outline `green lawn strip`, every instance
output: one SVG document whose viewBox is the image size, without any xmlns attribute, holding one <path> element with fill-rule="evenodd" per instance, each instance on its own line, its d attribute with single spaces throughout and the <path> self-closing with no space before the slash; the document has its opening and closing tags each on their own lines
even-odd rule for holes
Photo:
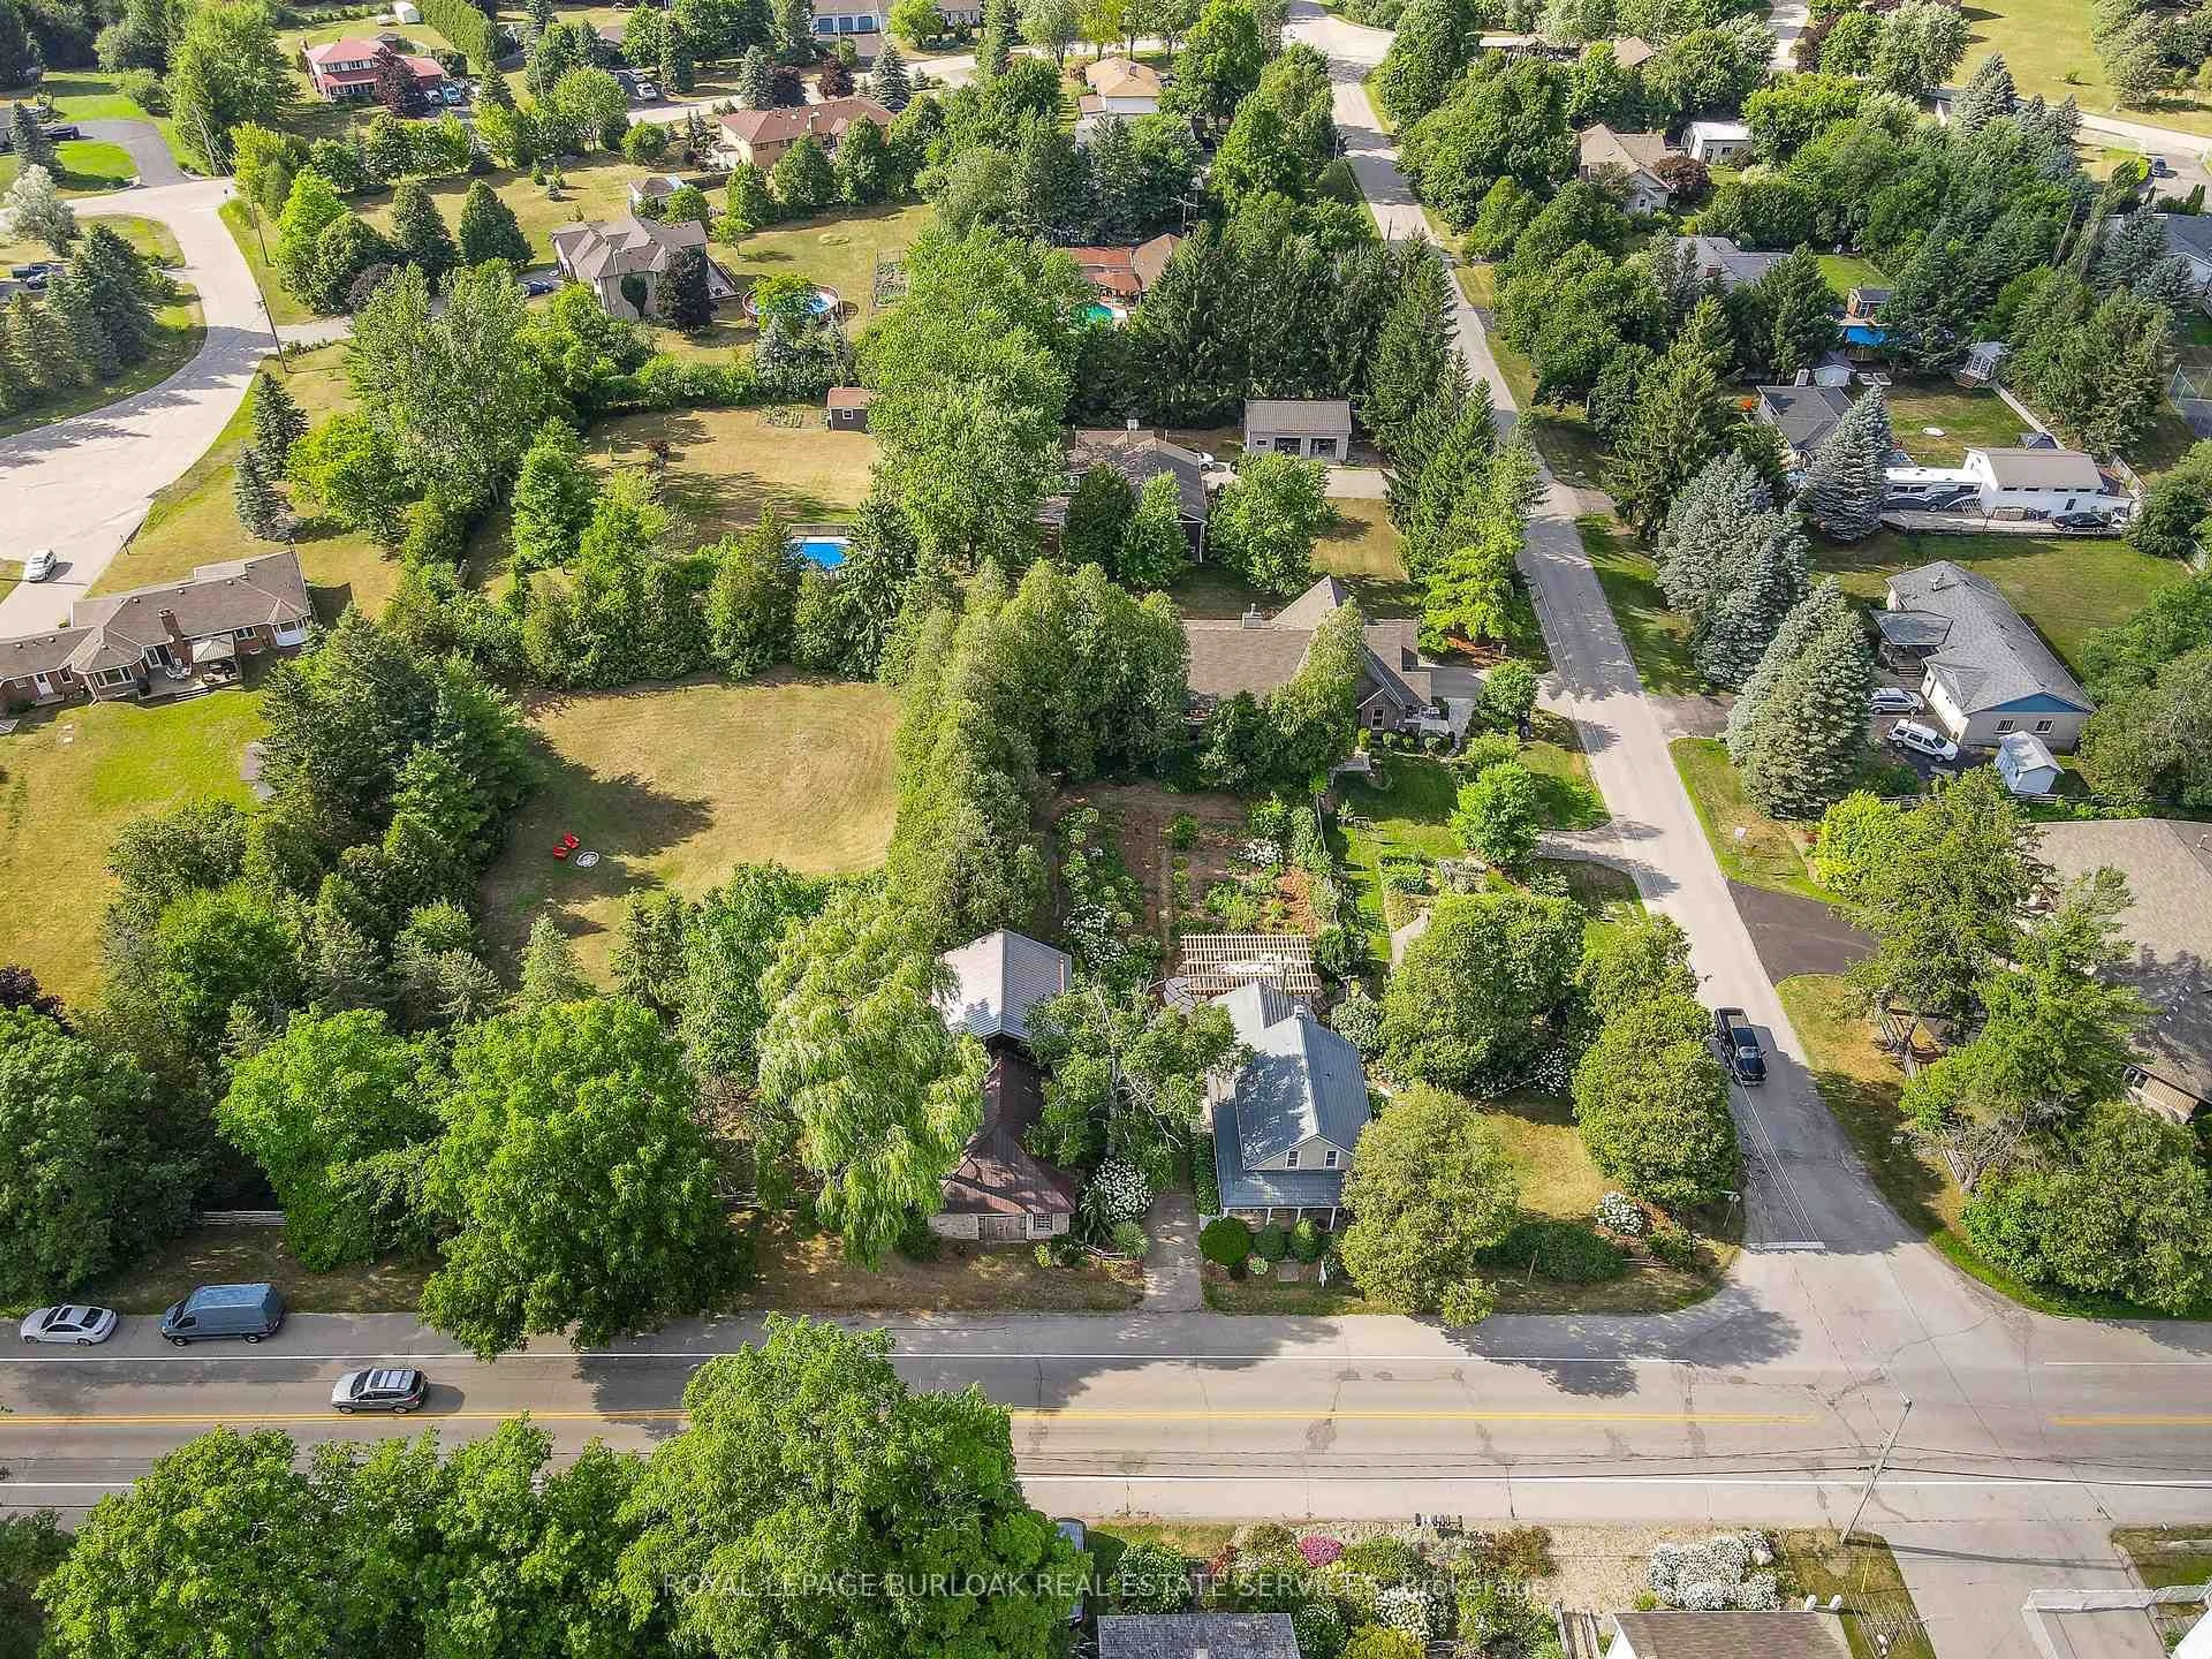
<svg viewBox="0 0 2212 1659">
<path fill-rule="evenodd" d="M 110 380 L 48 397 L 15 416 L 0 421 L 0 437 L 11 435 L 97 410 L 161 384 L 186 365 L 198 351 L 205 333 L 198 298 L 188 296 L 155 308 L 155 333 L 148 356 Z"/>
<path fill-rule="evenodd" d="M 2089 634 L 2133 616 L 2160 589 L 2187 580 L 2189 573 L 2179 562 L 2146 555 L 2118 538 L 2021 535 L 1902 533 L 1885 530 L 1845 548 L 1815 540 L 1810 557 L 1816 574 L 1836 574 L 1849 594 L 1880 605 L 1891 574 L 1944 559 L 1989 578 L 2063 659 L 2075 665 L 2080 647 Z"/>
<path fill-rule="evenodd" d="M 1674 763 L 1723 873 L 1732 880 L 1826 902 L 1834 897 L 1815 881 L 1794 830 L 1759 813 L 1744 797 L 1740 779 L 1719 739 L 1678 738 L 1668 745 Z"/>
<path fill-rule="evenodd" d="M 241 198 L 234 198 L 222 204 L 219 215 L 239 247 L 272 320 L 278 325 L 300 324 L 317 320 L 317 313 L 301 303 L 284 286 L 273 267 L 262 255 L 264 240 L 273 253 L 276 228 L 272 219 L 263 216 L 258 234 L 252 221 L 253 209 Z"/>
<path fill-rule="evenodd" d="M 1830 289 L 1840 299 L 1845 299 L 1853 287 L 1886 287 L 1888 279 L 1871 260 L 1856 256 L 1823 253 L 1816 258 L 1820 270 Z"/>
<path fill-rule="evenodd" d="M 63 197 L 102 194 L 112 191 L 137 174 L 137 166 L 122 145 L 102 140 L 64 140 L 56 145 L 54 179 Z M 0 191 L 13 185 L 21 170 L 18 158 L 11 154 L 0 157 Z"/>
<path fill-rule="evenodd" d="M 1841 1596 L 1841 1622 L 1853 1659 L 1936 1659 L 1931 1641 L 1889 1546 L 1878 1536 L 1857 1532 L 1846 1547 L 1834 1530 L 1785 1530 L 1777 1535 L 1777 1573 L 1785 1605 L 1808 1594 L 1825 1605 L 1833 1597 Z"/>
<path fill-rule="evenodd" d="M 2154 1589 L 2175 1586 L 2197 1586 L 2212 1581 L 2212 1520 L 2171 1526 L 2115 1528 L 2111 1540 L 2127 1556 L 2144 1585 Z"/>
<path fill-rule="evenodd" d="M 1540 711 L 1534 718 L 1534 739 L 1522 745 L 1518 759 L 1536 776 L 1542 793 L 1544 827 L 1558 830 L 1591 830 L 1608 823 L 1611 816 L 1595 782 L 1577 732 L 1571 723 L 1553 714 Z"/>
<path fill-rule="evenodd" d="M 1605 517 L 1588 514 L 1576 520 L 1577 530 L 1647 691 L 1670 696 L 1696 695 L 1706 690 L 1690 655 L 1688 623 L 1668 609 L 1659 589 L 1654 562 L 1632 545 L 1625 529 Z"/>
<path fill-rule="evenodd" d="M 2039 94 L 2053 105 L 2072 96 L 2084 112 L 2118 116 L 2153 126 L 2212 136 L 2212 98 L 2189 87 L 2163 94 L 2147 105 L 2121 108 L 2087 35 L 2091 9 L 2078 0 L 1980 0 L 1966 12 L 1971 27 L 1962 73 L 1992 51 L 2002 52 L 2022 97 Z"/>
</svg>

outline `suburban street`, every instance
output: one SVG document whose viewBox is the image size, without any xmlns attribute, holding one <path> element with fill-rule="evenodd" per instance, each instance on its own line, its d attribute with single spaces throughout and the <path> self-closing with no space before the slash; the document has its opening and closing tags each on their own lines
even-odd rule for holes
<svg viewBox="0 0 2212 1659">
<path fill-rule="evenodd" d="M 1719 1295 L 1668 1316 L 1498 1316 L 1465 1334 L 1411 1320 L 1233 1317 L 1201 1312 L 888 1318 L 901 1370 L 916 1387 L 977 1387 L 1007 1407 L 1031 1499 L 1053 1514 L 1346 1518 L 1441 1513 L 1481 1520 L 1844 1524 L 1887 1439 L 1895 1440 L 1865 1522 L 1891 1540 L 1942 1659 L 2036 1654 L 2018 1610 L 2036 1587 L 2113 1588 L 2126 1578 L 2106 1538 L 2112 1525 L 2212 1517 L 2212 1325 L 2098 1325 L 2034 1316 L 1960 1275 L 1883 1203 L 1826 1108 L 1670 759 L 1660 709 L 1645 693 L 1575 530 L 1576 494 L 1549 477 L 1522 560 L 1554 665 L 1545 702 L 1575 721 L 1613 822 L 1584 845 L 1632 875 L 1646 900 L 1687 931 L 1707 1002 L 1745 1007 L 1771 1054 L 1770 1081 L 1733 1099 L 1747 1163 L 1746 1251 Z M 156 1455 L 218 1423 L 282 1428 L 306 1444 L 421 1432 L 466 1439 L 526 1410 L 572 1455 L 593 1439 L 644 1449 L 680 1427 L 683 1383 L 699 1362 L 758 1335 L 755 1319 L 690 1322 L 605 1352 L 577 1352 L 556 1342 L 482 1363 L 404 1316 L 298 1316 L 267 1346 L 173 1350 L 139 1317 L 102 1347 L 0 1353 L 0 1454 L 9 1503 L 79 1511 L 142 1474 Z M 245 265 L 214 211 L 228 186 L 193 181 L 76 205 L 159 216 L 176 230 L 208 315 L 208 346 L 161 388 L 0 444 L 15 546 L 60 550 L 64 577 L 0 604 L 0 628 L 51 621 L 106 565 L 160 489 L 198 459 L 236 408 L 267 340 Z M 1328 55 L 1346 155 L 1382 228 L 1393 239 L 1429 233 L 1360 82 L 1390 40 L 1293 0 L 1291 33 Z M 326 1401 L 341 1370 L 403 1358 L 424 1366 L 434 1389 L 426 1413 L 406 1419 L 337 1417 Z M 1507 422 L 1515 403 L 1474 310 L 1456 307 L 1457 343 Z"/>
<path fill-rule="evenodd" d="M 43 584 L 19 583 L 0 603 L 0 635 L 22 635 L 60 624 L 138 527 L 155 495 L 200 459 L 240 405 L 263 356 L 271 349 L 269 325 L 245 261 L 216 211 L 232 191 L 226 179 L 196 179 L 72 201 L 79 217 L 126 214 L 160 221 L 175 234 L 185 262 L 179 277 L 198 291 L 206 331 L 202 348 L 184 368 L 161 385 L 100 409 L 0 440 L 0 487 L 7 499 L 5 556 L 18 559 L 48 547 L 59 555 L 58 574 Z"/>
</svg>

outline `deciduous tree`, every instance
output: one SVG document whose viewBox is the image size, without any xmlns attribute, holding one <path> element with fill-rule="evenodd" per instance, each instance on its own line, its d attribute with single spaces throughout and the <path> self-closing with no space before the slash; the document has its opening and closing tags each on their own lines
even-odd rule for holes
<svg viewBox="0 0 2212 1659">
<path fill-rule="evenodd" d="M 1519 1182 L 1496 1132 L 1471 1102 L 1434 1088 L 1419 1085 L 1400 1095 L 1361 1132 L 1345 1182 L 1344 1203 L 1354 1217 L 1340 1245 L 1344 1265 L 1367 1298 L 1400 1313 L 1453 1316 L 1488 1299 L 1481 1275 L 1484 1252 L 1500 1243 L 1519 1217 Z"/>
</svg>

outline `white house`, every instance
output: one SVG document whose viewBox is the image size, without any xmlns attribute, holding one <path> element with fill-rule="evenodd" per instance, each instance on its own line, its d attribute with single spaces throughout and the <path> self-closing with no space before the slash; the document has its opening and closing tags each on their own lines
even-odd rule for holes
<svg viewBox="0 0 2212 1659">
<path fill-rule="evenodd" d="M 2016 796 L 2031 797 L 2051 794 L 2056 788 L 2063 769 L 2043 741 L 2032 732 L 2017 731 L 2006 734 L 1999 744 L 1993 764 L 2009 791 Z"/>
<path fill-rule="evenodd" d="M 2071 753 L 2095 704 L 2049 647 L 1988 579 L 1945 560 L 1891 576 L 1884 609 L 1874 617 L 1889 659 L 1922 671 L 1921 691 L 1933 714 L 1954 741 L 1965 747 L 1994 748 L 2014 732 L 2028 732 L 2055 753 Z"/>
<path fill-rule="evenodd" d="M 1753 144 L 1748 127 L 1742 122 L 1722 119 L 1701 119 L 1691 122 L 1686 131 L 1684 147 L 1692 157 L 1709 166 L 1732 166 L 1749 155 Z"/>
<path fill-rule="evenodd" d="M 1905 505 L 1972 496 L 1985 515 L 2011 518 L 2041 518 L 2085 512 L 2120 518 L 2132 513 L 2134 502 L 2124 484 L 2104 473 L 2093 457 L 2081 452 L 2057 448 L 1968 448 L 1957 468 L 1898 467 L 1886 470 L 1891 501 Z"/>
<path fill-rule="evenodd" d="M 1645 216 L 1661 211 L 1672 201 L 1672 191 L 1655 170 L 1670 153 L 1662 132 L 1620 133 L 1601 123 L 1584 130 L 1578 137 L 1577 177 L 1588 180 L 1610 175 L 1625 182 L 1625 209 L 1632 215 Z"/>
</svg>

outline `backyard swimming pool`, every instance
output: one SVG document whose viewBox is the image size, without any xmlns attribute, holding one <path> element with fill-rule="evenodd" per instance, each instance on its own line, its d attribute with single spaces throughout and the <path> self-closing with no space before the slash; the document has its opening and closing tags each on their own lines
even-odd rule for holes
<svg viewBox="0 0 2212 1659">
<path fill-rule="evenodd" d="M 795 538 L 792 544 L 793 550 L 802 557 L 826 569 L 835 569 L 845 562 L 848 541 L 842 537 L 818 535 Z"/>
</svg>

